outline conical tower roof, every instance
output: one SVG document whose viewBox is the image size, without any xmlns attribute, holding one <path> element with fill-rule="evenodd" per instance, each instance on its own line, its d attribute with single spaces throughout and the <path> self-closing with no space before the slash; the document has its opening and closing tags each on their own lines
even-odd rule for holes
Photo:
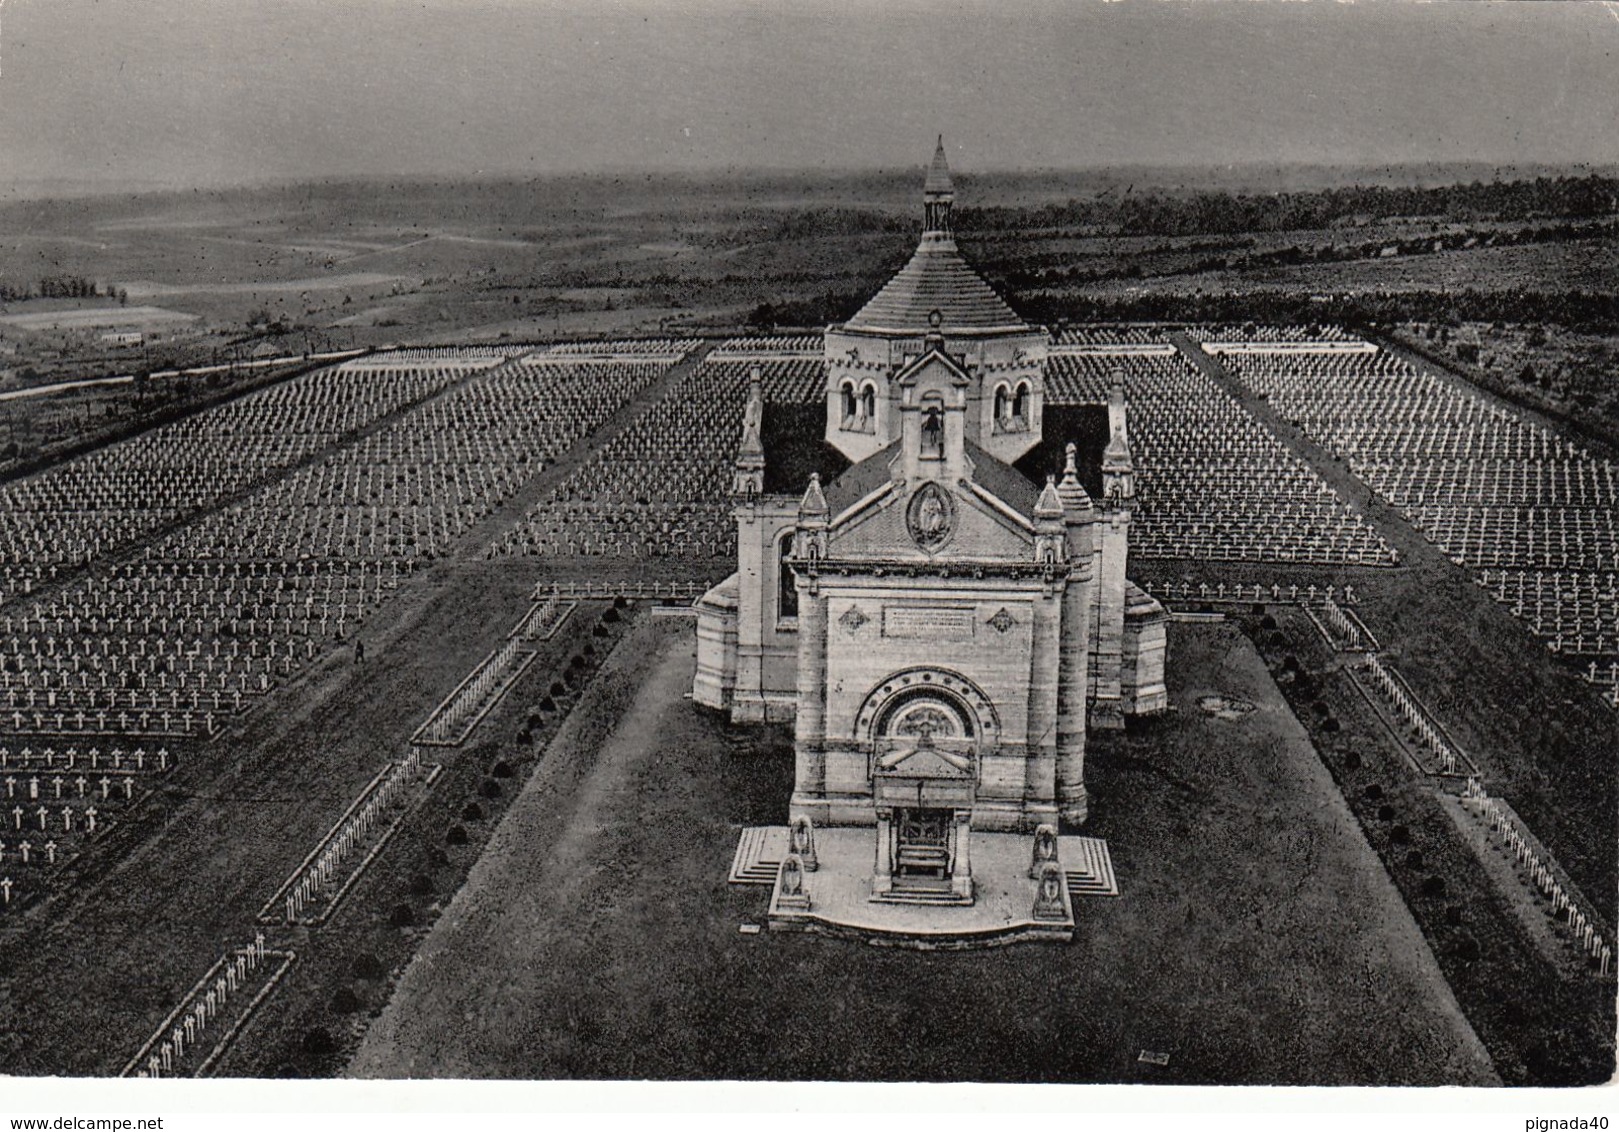
<svg viewBox="0 0 1619 1132">
<path fill-rule="evenodd" d="M 919 245 L 911 260 L 845 325 L 846 329 L 911 336 L 937 331 L 947 336 L 954 333 L 1027 332 L 1031 329 L 959 253 L 948 226 L 953 188 L 941 136 L 924 183 L 924 210 L 927 218 Z M 938 326 L 933 326 L 933 313 L 938 312 Z"/>
</svg>

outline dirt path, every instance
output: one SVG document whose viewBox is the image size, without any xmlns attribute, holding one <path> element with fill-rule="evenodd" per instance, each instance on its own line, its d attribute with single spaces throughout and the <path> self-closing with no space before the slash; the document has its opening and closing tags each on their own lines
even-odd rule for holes
<svg viewBox="0 0 1619 1132">
<path fill-rule="evenodd" d="M 349 1071 L 352 1076 L 478 1077 L 490 1074 L 492 1066 L 476 1052 L 486 1009 L 496 1018 L 510 1009 L 499 1002 L 515 968 L 530 960 L 524 947 L 527 924 L 570 920 L 587 933 L 600 906 L 592 892 L 611 883 L 613 873 L 656 863 L 622 860 L 605 831 L 613 825 L 612 807 L 622 803 L 628 780 L 659 748 L 659 707 L 681 696 L 691 677 L 688 643 L 647 620 L 616 650 L 548 748 L 545 758 L 512 807 L 467 880 L 407 968 L 386 1009 L 372 1025 Z"/>
</svg>

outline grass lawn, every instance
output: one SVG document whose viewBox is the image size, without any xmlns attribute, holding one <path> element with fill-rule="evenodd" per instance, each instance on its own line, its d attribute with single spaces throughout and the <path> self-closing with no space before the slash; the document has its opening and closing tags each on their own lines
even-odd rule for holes
<svg viewBox="0 0 1619 1132">
<path fill-rule="evenodd" d="M 763 917 L 764 891 L 729 888 L 723 880 L 739 826 L 785 818 L 792 750 L 785 730 L 735 728 L 684 700 L 694 651 L 690 623 L 647 621 L 613 654 L 416 956 L 349 1067 L 354 1076 L 665 1078 L 1481 1084 L 1496 1080 L 1487 1056 L 1458 1009 L 1415 925 L 1252 647 L 1233 629 L 1175 626 L 1172 694 L 1179 712 L 1137 732 L 1096 741 L 1091 764 L 1094 833 L 1109 838 L 1124 896 L 1082 901 L 1076 942 L 971 952 L 910 953 L 812 937 L 740 936 L 738 924 Z M 1214 720 L 1195 705 L 1210 690 L 1251 700 L 1258 709 L 1240 721 Z M 1143 1048 L 1171 1054 L 1167 1068 L 1138 1063 Z"/>
</svg>

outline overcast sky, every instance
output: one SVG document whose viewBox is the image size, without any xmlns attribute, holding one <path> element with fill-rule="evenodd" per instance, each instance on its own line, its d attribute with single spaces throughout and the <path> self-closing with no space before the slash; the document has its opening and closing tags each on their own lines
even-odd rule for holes
<svg viewBox="0 0 1619 1132">
<path fill-rule="evenodd" d="M 282 177 L 740 167 L 911 167 L 922 163 L 941 129 L 963 169 L 1299 161 L 1354 164 L 1468 160 L 1502 163 L 1619 162 L 1619 5 L 1587 2 L 1533 4 L 1212 0 L 929 2 L 922 0 L 663 0 L 0 0 L 0 178 L 223 183 Z"/>
</svg>

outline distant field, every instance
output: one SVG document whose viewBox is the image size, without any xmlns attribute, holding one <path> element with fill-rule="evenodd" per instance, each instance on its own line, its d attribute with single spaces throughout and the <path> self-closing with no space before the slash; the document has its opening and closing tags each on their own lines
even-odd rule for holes
<svg viewBox="0 0 1619 1132">
<path fill-rule="evenodd" d="M 151 306 L 131 306 L 31 312 L 11 314 L 0 316 L 0 324 L 27 331 L 68 330 L 80 330 L 100 328 L 139 327 L 191 322 L 198 316 Z"/>
<path fill-rule="evenodd" d="M 402 276 L 374 273 L 360 272 L 351 274 L 317 276 L 285 280 L 253 280 L 225 283 L 198 281 L 192 284 L 171 284 L 135 279 L 120 284 L 133 297 L 141 298 L 193 293 L 248 295 L 264 292 L 292 292 L 350 287 L 366 287 L 406 281 Z"/>
<path fill-rule="evenodd" d="M 1236 271 L 1209 271 L 1147 279 L 1112 280 L 1093 285 L 1093 294 L 1183 294 L 1220 289 L 1289 290 L 1338 293 L 1480 290 L 1545 287 L 1592 290 L 1610 289 L 1619 272 L 1619 248 L 1609 243 L 1593 242 L 1468 249 L 1428 254 Z"/>
</svg>

